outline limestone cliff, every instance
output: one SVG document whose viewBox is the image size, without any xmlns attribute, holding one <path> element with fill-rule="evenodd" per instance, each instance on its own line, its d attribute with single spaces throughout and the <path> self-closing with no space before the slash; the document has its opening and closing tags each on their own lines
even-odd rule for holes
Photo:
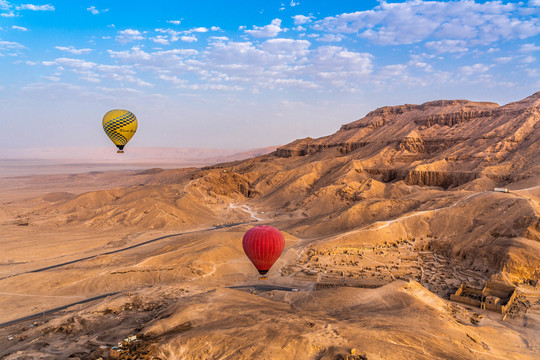
<svg viewBox="0 0 540 360">
<path fill-rule="evenodd" d="M 485 176 L 500 182 L 522 179 L 540 170 L 540 159 L 537 155 L 540 149 L 540 91 L 523 100 L 502 106 L 488 102 L 475 102 L 464 100 L 440 100 L 417 105 L 388 106 L 374 110 L 361 119 L 343 126 L 334 134 L 316 139 L 309 138 L 298 140 L 277 149 L 275 155 L 286 158 L 312 155 L 322 152 L 334 151 L 335 157 L 349 154 L 353 158 L 362 161 L 365 167 L 384 175 L 383 180 L 389 181 L 403 178 L 408 184 L 455 186 Z"/>
</svg>

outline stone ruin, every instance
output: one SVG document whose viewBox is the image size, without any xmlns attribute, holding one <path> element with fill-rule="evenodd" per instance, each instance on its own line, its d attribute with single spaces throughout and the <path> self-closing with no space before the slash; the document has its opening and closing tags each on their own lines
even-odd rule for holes
<svg viewBox="0 0 540 360">
<path fill-rule="evenodd" d="M 466 283 L 462 283 L 455 293 L 450 295 L 450 300 L 479 307 L 483 309 L 494 311 L 504 315 L 511 306 L 515 299 L 518 293 L 515 287 L 492 281 L 488 281 L 482 289 L 472 287 Z"/>
</svg>

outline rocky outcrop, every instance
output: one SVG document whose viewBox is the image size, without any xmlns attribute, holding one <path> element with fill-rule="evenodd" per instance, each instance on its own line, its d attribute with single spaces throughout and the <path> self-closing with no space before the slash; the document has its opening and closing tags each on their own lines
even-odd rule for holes
<svg viewBox="0 0 540 360">
<path fill-rule="evenodd" d="M 435 125 L 446 126 L 451 127 L 458 124 L 480 118 L 485 117 L 493 116 L 493 110 L 486 110 L 482 111 L 463 111 L 452 113 L 447 114 L 443 114 L 429 115 L 429 116 L 416 119 L 414 121 L 417 125 L 422 126 L 430 127 Z"/>
<path fill-rule="evenodd" d="M 367 168 L 363 170 L 383 182 L 389 182 L 403 180 L 409 185 L 434 186 L 438 186 L 444 188 L 454 187 L 459 186 L 480 177 L 479 173 L 475 172 L 455 172 L 433 171 L 412 170 L 402 169 Z"/>
<path fill-rule="evenodd" d="M 340 130 L 332 135 L 316 139 L 309 138 L 298 140 L 277 149 L 275 156 L 283 157 L 307 156 L 327 151 L 325 156 L 342 156 L 353 152 L 354 159 L 362 161 L 363 167 L 369 168 L 384 181 L 403 180 L 410 184 L 431 185 L 446 187 L 458 186 L 483 174 L 498 183 L 516 180 L 531 174 L 531 170 L 540 167 L 537 155 L 540 124 L 540 92 L 523 100 L 503 106 L 487 102 L 475 102 L 464 100 L 440 100 L 417 105 L 388 106 L 374 110 L 361 119 L 342 126 Z M 416 171 L 419 164 L 431 171 Z"/>
<path fill-rule="evenodd" d="M 306 142 L 298 145 L 287 145 L 283 147 L 278 148 L 275 153 L 278 157 L 288 158 L 295 156 L 303 156 L 317 153 L 325 149 L 332 148 L 336 148 L 342 154 L 346 154 L 368 145 L 370 142 L 358 142 L 332 143 L 328 144 L 324 143 L 313 143 L 307 139 Z"/>
<path fill-rule="evenodd" d="M 421 153 L 425 152 L 426 148 L 425 147 L 424 142 L 420 136 L 415 132 L 413 132 L 399 142 L 398 149 L 402 151 L 406 151 L 414 153 Z"/>
<path fill-rule="evenodd" d="M 255 196 L 258 193 L 252 187 L 250 183 L 246 178 L 239 174 L 225 171 L 218 176 L 209 176 L 205 177 L 205 181 L 211 183 L 211 190 L 219 195 L 229 196 L 232 194 L 237 193 L 242 195 L 247 198 Z"/>
<path fill-rule="evenodd" d="M 469 182 L 479 177 L 478 173 L 474 172 L 454 172 L 432 171 L 426 171 L 412 170 L 414 171 L 409 171 L 405 179 L 404 179 L 407 184 L 412 185 L 439 186 L 444 188 L 455 187 Z"/>
</svg>

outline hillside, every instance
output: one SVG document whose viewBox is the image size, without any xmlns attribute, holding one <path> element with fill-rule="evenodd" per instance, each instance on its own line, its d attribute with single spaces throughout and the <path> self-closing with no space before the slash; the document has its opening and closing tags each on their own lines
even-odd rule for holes
<svg viewBox="0 0 540 360">
<path fill-rule="evenodd" d="M 121 173 L 62 175 L 19 179 L 21 192 L 31 194 L 23 201 L 13 193 L 0 207 L 0 227 L 7 241 L 0 242 L 1 298 L 11 305 L 0 312 L 6 321 L 92 297 L 110 294 L 106 299 L 52 313 L 31 327 L 5 326 L 0 332 L 10 331 L 21 339 L 18 343 L 0 339 L 0 348 L 7 348 L 11 360 L 24 355 L 96 358 L 121 337 L 136 333 L 144 340 L 132 354 L 148 352 L 161 359 L 187 358 L 264 359 L 270 358 L 349 359 L 455 358 L 462 359 L 535 358 L 540 351 L 540 290 L 540 162 L 540 92 L 520 101 L 502 106 L 493 103 L 452 100 L 380 108 L 326 137 L 301 139 L 254 158 L 204 167 L 173 170 L 154 169 Z M 502 315 L 447 300 L 463 281 L 480 288 L 489 280 L 515 286 L 528 298 L 520 298 L 520 309 L 503 321 Z M 257 274 L 242 251 L 242 234 L 258 223 L 273 225 L 285 233 L 285 251 L 270 272 L 268 283 L 257 283 Z M 509 193 L 493 192 L 495 187 L 509 188 Z M 46 295 L 48 303 L 33 298 Z"/>
</svg>

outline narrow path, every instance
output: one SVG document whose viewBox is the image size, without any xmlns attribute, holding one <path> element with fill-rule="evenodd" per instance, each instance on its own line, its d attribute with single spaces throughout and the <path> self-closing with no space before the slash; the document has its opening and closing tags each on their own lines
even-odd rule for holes
<svg viewBox="0 0 540 360">
<path fill-rule="evenodd" d="M 520 189 L 510 190 L 510 192 L 523 191 L 527 191 L 532 190 L 538 188 L 540 188 L 540 185 L 536 185 L 538 186 L 529 187 L 529 188 Z"/>
<path fill-rule="evenodd" d="M 41 268 L 7 276 L 0 278 L 2 280 L 30 273 L 35 273 L 49 270 L 80 262 L 91 259 L 101 256 L 114 254 L 122 252 L 143 246 L 152 243 L 168 238 L 194 233 L 201 232 L 206 232 L 215 230 L 223 228 L 227 228 L 247 224 L 255 221 L 246 221 L 244 222 L 240 222 L 228 224 L 219 225 L 199 230 L 188 231 L 180 233 L 172 234 L 163 236 L 149 240 L 133 245 L 124 248 L 101 253 L 65 262 Z"/>
<path fill-rule="evenodd" d="M 33 297 L 55 298 L 85 298 L 82 296 L 67 296 L 47 295 L 42 295 L 24 294 L 16 293 L 4 292 L 0 292 L 0 295 L 14 296 Z"/>
<path fill-rule="evenodd" d="M 113 293 L 108 293 L 100 295 L 69 304 L 48 310 L 38 313 L 20 318 L 5 322 L 0 323 L 0 328 L 2 328 L 19 322 L 36 318 L 42 316 L 60 311 L 68 308 L 75 305 L 82 304 L 101 299 L 106 297 L 115 295 L 121 292 L 111 292 Z"/>
<path fill-rule="evenodd" d="M 460 200 L 451 205 L 440 208 L 415 212 L 411 214 L 405 215 L 395 219 L 383 221 L 379 221 L 375 224 L 380 223 L 384 225 L 373 228 L 373 224 L 370 224 L 358 229 L 351 230 L 340 234 L 334 238 L 337 238 L 352 234 L 363 231 L 374 231 L 382 229 L 387 227 L 391 224 L 401 221 L 405 219 L 414 217 L 429 213 L 435 212 L 452 208 L 459 205 L 463 204 L 469 201 L 473 198 L 493 192 L 491 191 L 484 191 L 478 193 L 472 194 L 462 200 Z"/>
<path fill-rule="evenodd" d="M 245 205 L 239 206 L 233 203 L 232 203 L 228 206 L 232 209 L 238 209 L 249 214 L 253 220 L 254 221 L 262 221 L 267 220 L 256 216 L 257 215 L 252 209 L 249 205 Z"/>
</svg>

